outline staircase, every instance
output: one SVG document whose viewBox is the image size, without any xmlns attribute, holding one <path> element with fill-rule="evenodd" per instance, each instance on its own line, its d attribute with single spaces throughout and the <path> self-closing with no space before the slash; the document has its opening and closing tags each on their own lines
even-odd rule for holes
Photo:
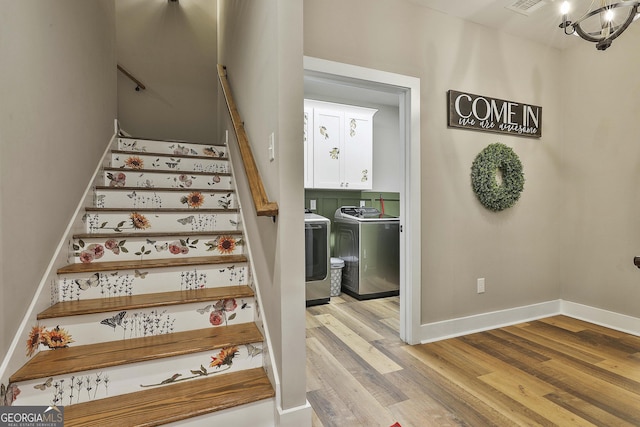
<svg viewBox="0 0 640 427">
<path fill-rule="evenodd" d="M 259 327 L 259 309 L 246 250 L 240 213 L 225 146 L 149 140 L 119 137 L 102 172 L 103 185 L 95 186 L 92 205 L 83 214 L 84 231 L 74 234 L 68 248 L 68 264 L 59 268 L 51 293 L 51 306 L 37 315 L 37 323 L 32 326 L 27 344 L 28 361 L 9 378 L 12 390 L 20 389 L 13 405 L 53 405 L 65 407 L 65 426 L 151 426 L 167 424 L 273 398 L 275 393 L 264 369 L 264 338 Z M 213 425 L 209 421 L 197 425 Z"/>
</svg>

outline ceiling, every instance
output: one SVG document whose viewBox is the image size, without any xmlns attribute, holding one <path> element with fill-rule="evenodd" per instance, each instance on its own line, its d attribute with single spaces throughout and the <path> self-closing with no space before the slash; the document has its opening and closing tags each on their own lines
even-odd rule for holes
<svg viewBox="0 0 640 427">
<path fill-rule="evenodd" d="M 368 107 L 374 107 L 380 105 L 385 105 L 395 107 L 399 106 L 401 90 L 390 86 L 338 76 L 330 76 L 307 70 L 304 77 L 304 94 L 305 98 L 330 101 L 335 102 L 343 102 Z"/>
<path fill-rule="evenodd" d="M 567 37 L 559 27 L 561 19 L 559 10 L 562 0 L 424 0 L 410 0 L 415 3 L 447 14 L 456 17 L 495 29 L 545 45 L 561 49 L 568 47 L 575 43 L 579 43 L 579 37 Z M 507 8 L 515 4 L 519 4 L 520 13 Z M 586 2 L 587 7 L 591 2 Z"/>
</svg>

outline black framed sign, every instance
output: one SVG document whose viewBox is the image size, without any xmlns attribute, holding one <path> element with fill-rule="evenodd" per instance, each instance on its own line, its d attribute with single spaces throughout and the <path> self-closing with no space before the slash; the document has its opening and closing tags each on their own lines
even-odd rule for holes
<svg viewBox="0 0 640 427">
<path fill-rule="evenodd" d="M 538 138 L 542 137 L 542 107 L 462 92 L 451 90 L 447 92 L 448 102 L 448 127 L 479 131 L 492 132 L 527 137 Z"/>
</svg>

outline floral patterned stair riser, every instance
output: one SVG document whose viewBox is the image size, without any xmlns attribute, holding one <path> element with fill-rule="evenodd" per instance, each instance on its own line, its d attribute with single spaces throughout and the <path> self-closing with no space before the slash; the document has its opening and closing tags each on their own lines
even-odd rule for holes
<svg viewBox="0 0 640 427">
<path fill-rule="evenodd" d="M 124 152 L 116 152 L 111 155 L 110 167 L 135 170 L 165 170 L 195 172 L 218 173 L 230 173 L 228 160 L 209 159 L 182 157 L 157 154 L 135 154 Z"/>
<path fill-rule="evenodd" d="M 252 285 L 248 272 L 248 267 L 246 263 L 231 264 L 203 265 L 186 270 L 182 267 L 124 270 L 90 273 L 79 273 L 60 276 L 56 283 L 52 284 L 51 306 L 58 302 L 91 299 L 138 295 L 148 293 L 193 290 L 225 286 Z"/>
<path fill-rule="evenodd" d="M 156 188 L 180 188 L 205 191 L 208 190 L 233 190 L 233 182 L 231 176 L 219 174 L 197 174 L 171 171 L 146 171 L 142 172 L 133 170 L 119 169 L 106 169 L 103 173 L 104 185 L 115 188 L 124 187 L 137 187 L 145 189 Z"/>
<path fill-rule="evenodd" d="M 87 233 L 124 232 L 158 232 L 191 231 L 221 231 L 238 230 L 239 218 L 237 211 L 222 212 L 216 213 L 192 212 L 144 212 L 136 211 L 126 212 L 105 210 L 97 212 L 93 211 L 86 213 L 83 217 Z"/>
<path fill-rule="evenodd" d="M 82 345 L 126 339 L 152 336 L 178 332 L 250 322 L 254 320 L 255 299 L 251 297 L 245 298 L 232 298 L 214 301 L 184 304 L 155 308 L 116 311 L 92 314 L 44 319 L 32 327 L 30 335 L 26 342 L 27 355 L 33 355 L 39 350 L 43 350 L 63 348 L 75 343 Z"/>
<path fill-rule="evenodd" d="M 185 189 L 181 191 L 143 190 L 127 190 L 116 188 L 110 188 L 106 189 L 100 189 L 96 191 L 94 206 L 100 208 L 127 207 L 132 209 L 145 208 L 190 208 L 196 211 L 201 208 L 204 209 L 238 209 L 238 204 L 234 192 L 227 190 L 215 190 L 203 191 L 195 189 Z"/>
<path fill-rule="evenodd" d="M 149 140 L 130 138 L 118 138 L 118 150 L 144 153 L 149 152 L 173 155 L 183 155 L 204 156 L 214 158 L 226 158 L 226 146 L 207 145 L 178 142 L 167 143 L 167 141 Z"/>
<path fill-rule="evenodd" d="M 170 257 L 183 257 L 225 255 L 235 255 L 243 253 L 243 244 L 242 235 L 222 234 L 217 235 L 212 234 L 193 237 L 175 237 L 151 239 L 143 237 L 115 238 L 98 238 L 76 239 L 71 244 L 69 262 L 74 263 L 90 263 L 96 261 L 118 261 L 152 259 L 162 259 Z"/>
<path fill-rule="evenodd" d="M 12 385 L 13 393 L 18 392 L 16 405 L 70 405 L 99 399 L 120 394 L 129 393 L 178 382 L 198 379 L 262 366 L 262 343 L 252 343 L 221 348 L 174 358 L 160 359 L 154 361 L 107 368 L 97 371 L 83 371 L 52 377 L 27 381 Z"/>
</svg>

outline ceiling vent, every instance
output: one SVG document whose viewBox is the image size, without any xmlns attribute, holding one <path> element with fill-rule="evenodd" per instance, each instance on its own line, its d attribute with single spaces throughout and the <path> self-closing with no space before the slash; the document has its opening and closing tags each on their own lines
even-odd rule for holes
<svg viewBox="0 0 640 427">
<path fill-rule="evenodd" d="M 505 8 L 521 14 L 526 16 L 530 16 L 533 12 L 537 10 L 547 3 L 543 0 L 517 0 L 512 4 L 504 7 Z"/>
</svg>

